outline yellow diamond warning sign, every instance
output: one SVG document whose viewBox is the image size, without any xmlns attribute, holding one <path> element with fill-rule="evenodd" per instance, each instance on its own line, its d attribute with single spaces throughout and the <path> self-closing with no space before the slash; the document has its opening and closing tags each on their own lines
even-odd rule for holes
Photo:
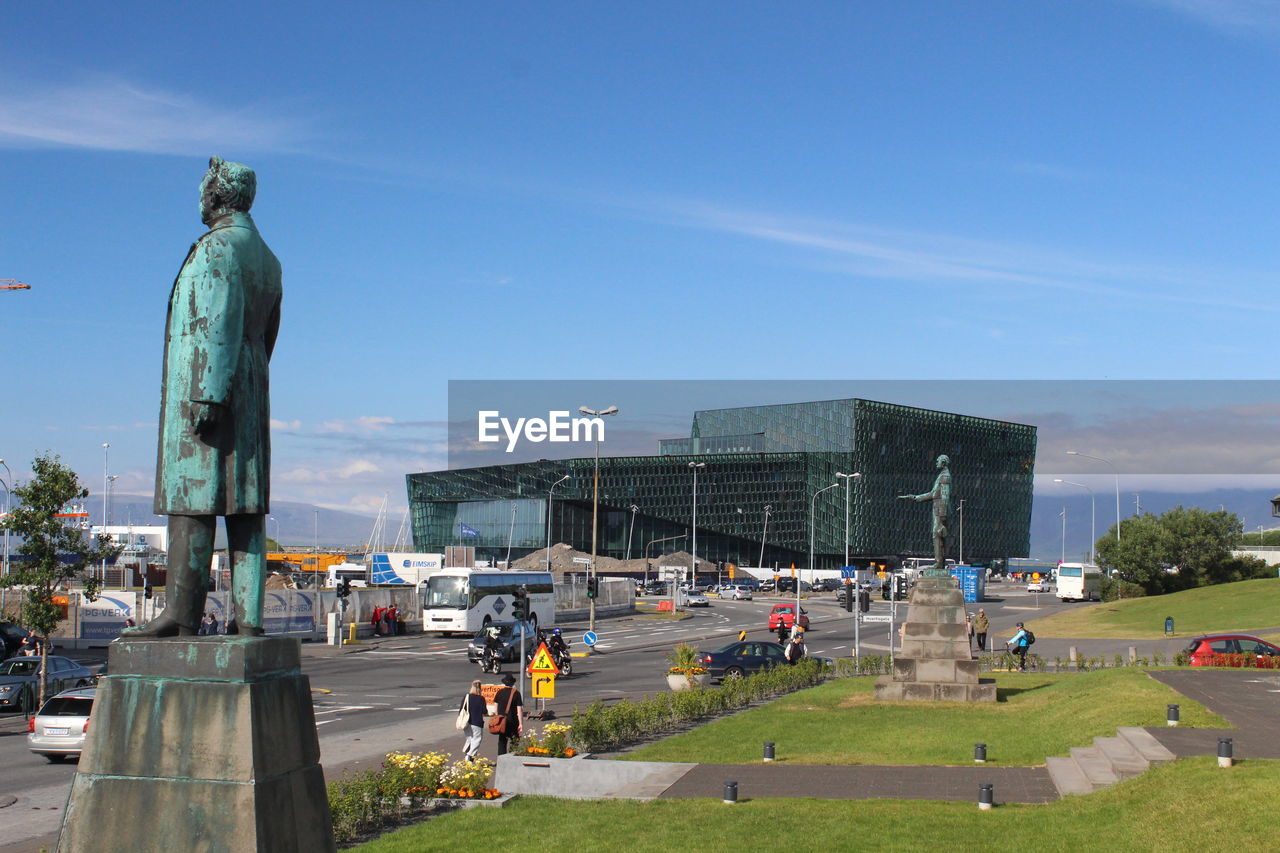
<svg viewBox="0 0 1280 853">
<path fill-rule="evenodd" d="M 548 674 L 557 675 L 561 672 L 554 661 L 550 652 L 545 643 L 540 643 L 533 656 L 532 660 L 526 671 L 531 674 Z"/>
</svg>

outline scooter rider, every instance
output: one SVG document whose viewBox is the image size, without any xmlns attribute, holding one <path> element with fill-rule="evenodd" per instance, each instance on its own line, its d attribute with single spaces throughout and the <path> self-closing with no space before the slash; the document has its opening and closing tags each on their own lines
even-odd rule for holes
<svg viewBox="0 0 1280 853">
<path fill-rule="evenodd" d="M 503 644 L 500 638 L 500 632 L 497 626 L 490 625 L 487 630 L 484 646 L 484 658 L 495 662 L 500 662 L 502 657 L 503 648 Z"/>
<path fill-rule="evenodd" d="M 554 628 L 548 640 L 548 649 L 556 656 L 569 654 L 567 641 L 566 643 L 559 628 Z"/>
</svg>

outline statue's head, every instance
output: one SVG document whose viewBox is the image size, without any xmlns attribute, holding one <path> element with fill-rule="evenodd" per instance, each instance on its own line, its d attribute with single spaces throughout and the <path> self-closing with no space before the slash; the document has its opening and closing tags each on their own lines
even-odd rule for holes
<svg viewBox="0 0 1280 853">
<path fill-rule="evenodd" d="M 232 211 L 247 212 L 252 206 L 256 192 L 256 175 L 252 169 L 242 164 L 225 160 L 215 156 L 210 159 L 208 171 L 201 183 L 200 215 L 202 220 L 207 226 L 220 216 Z"/>
<path fill-rule="evenodd" d="M 936 462 L 936 468 L 941 469 L 945 468 L 949 466 L 949 457 L 944 454 L 938 456 Z"/>
</svg>

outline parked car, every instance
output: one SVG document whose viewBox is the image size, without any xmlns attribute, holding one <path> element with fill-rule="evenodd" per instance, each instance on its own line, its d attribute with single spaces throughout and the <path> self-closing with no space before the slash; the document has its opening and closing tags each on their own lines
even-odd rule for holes
<svg viewBox="0 0 1280 853">
<path fill-rule="evenodd" d="M 39 673 L 41 657 L 16 657 L 0 662 L 0 709 L 29 711 L 35 708 L 39 695 Z M 92 685 L 94 672 L 68 658 L 50 655 L 48 661 L 46 695 L 53 695 L 72 688 Z"/>
<path fill-rule="evenodd" d="M 776 583 L 772 580 L 765 580 L 760 583 L 759 590 L 761 593 L 774 592 L 776 589 Z"/>
<path fill-rule="evenodd" d="M 722 587 L 719 594 L 722 599 L 739 600 L 753 600 L 753 595 L 751 587 L 744 585 L 735 584 Z"/>
<path fill-rule="evenodd" d="M 773 642 L 748 641 L 735 642 L 709 652 L 699 651 L 697 661 L 708 669 L 710 677 L 714 680 L 738 678 L 773 666 L 789 665 L 784 653 L 783 645 Z M 831 660 L 827 658 L 816 658 L 831 665 Z"/>
<path fill-rule="evenodd" d="M 795 604 L 775 604 L 771 610 L 768 620 L 768 630 L 776 631 L 780 625 L 786 628 L 792 627 L 795 620 Z M 808 630 L 810 626 L 809 618 L 805 609 L 800 608 L 800 627 L 804 630 Z"/>
<path fill-rule="evenodd" d="M 90 715 L 96 695 L 96 688 L 90 687 L 65 691 L 47 700 L 44 705 L 28 722 L 28 747 L 31 752 L 45 756 L 50 763 L 59 762 L 69 757 L 79 757 L 86 739 L 90 720 Z"/>
<path fill-rule="evenodd" d="M 502 662 L 517 662 L 520 655 L 521 638 L 517 626 L 522 623 L 511 621 L 491 622 L 489 626 L 498 628 L 499 638 L 503 642 L 501 658 Z M 477 632 L 469 643 L 467 649 L 468 660 L 472 663 L 479 663 L 482 657 L 488 630 L 482 629 Z M 526 652 L 535 648 L 537 632 L 535 624 L 531 622 L 524 622 Z"/>
<path fill-rule="evenodd" d="M 0 622 L 0 637 L 3 641 L 4 646 L 3 653 L 3 660 L 17 655 L 23 639 L 32 636 L 30 632 L 13 622 Z"/>
<path fill-rule="evenodd" d="M 811 586 L 812 591 L 817 592 L 834 592 L 842 586 L 842 580 L 833 578 L 826 578 L 814 581 Z"/>
<path fill-rule="evenodd" d="M 1191 641 L 1185 650 L 1191 666 L 1217 666 L 1232 667 L 1255 666 L 1259 668 L 1280 668 L 1280 647 L 1251 635 L 1241 634 L 1217 634 L 1197 637 Z"/>
<path fill-rule="evenodd" d="M 644 584 L 645 595 L 669 595 L 669 585 L 668 581 L 652 580 Z"/>
<path fill-rule="evenodd" d="M 708 598 L 700 592 L 690 591 L 684 591 L 681 596 L 681 601 L 684 607 L 710 607 Z"/>
</svg>

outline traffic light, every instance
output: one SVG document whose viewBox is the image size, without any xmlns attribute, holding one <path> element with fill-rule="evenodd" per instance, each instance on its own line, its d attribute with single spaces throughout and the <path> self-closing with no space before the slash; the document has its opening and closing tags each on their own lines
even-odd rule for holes
<svg viewBox="0 0 1280 853">
<path fill-rule="evenodd" d="M 870 610 L 870 596 L 869 591 L 864 589 L 860 591 L 858 595 L 859 599 L 859 606 L 860 612 L 865 613 Z"/>
<path fill-rule="evenodd" d="M 350 580 L 349 578 L 343 578 L 339 583 L 337 591 L 340 597 L 345 598 L 349 596 L 351 591 Z"/>
<path fill-rule="evenodd" d="M 595 577 L 589 577 L 587 581 L 587 597 L 590 599 L 595 599 L 598 594 L 598 579 Z"/>
<path fill-rule="evenodd" d="M 144 586 L 144 599 L 153 599 L 153 588 L 152 584 L 148 582 Z"/>
<path fill-rule="evenodd" d="M 844 605 L 847 612 L 852 612 L 853 608 L 853 598 L 856 593 L 855 588 L 850 581 L 846 580 L 844 591 Z"/>
<path fill-rule="evenodd" d="M 512 618 L 517 621 L 521 621 L 527 618 L 528 610 L 528 603 L 526 590 L 523 586 L 516 589 L 513 595 L 512 608 Z"/>
</svg>

